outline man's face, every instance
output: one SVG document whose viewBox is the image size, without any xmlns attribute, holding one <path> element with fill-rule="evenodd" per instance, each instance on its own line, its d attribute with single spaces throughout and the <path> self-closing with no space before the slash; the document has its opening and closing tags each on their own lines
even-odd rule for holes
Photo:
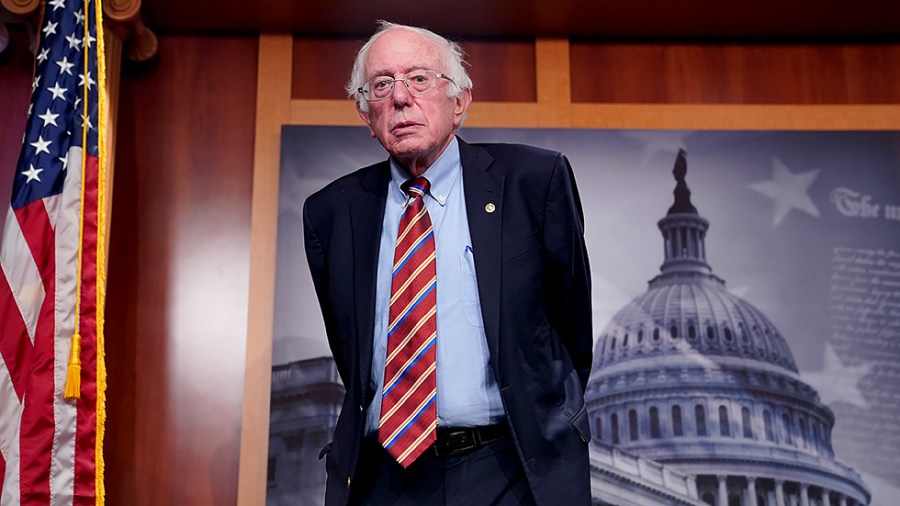
<svg viewBox="0 0 900 506">
<path fill-rule="evenodd" d="M 440 79 L 436 88 L 424 94 L 412 96 L 402 82 L 396 82 L 392 96 L 384 100 L 369 103 L 369 112 L 359 111 L 360 116 L 367 124 L 373 137 L 377 138 L 384 148 L 414 175 L 420 174 L 435 161 L 452 139 L 471 99 L 471 90 L 465 90 L 456 98 L 447 97 L 448 80 Z M 380 36 L 371 47 L 365 61 L 365 76 L 367 80 L 377 76 L 391 76 L 399 79 L 412 70 L 424 69 L 442 73 L 447 71 L 441 63 L 441 49 L 431 41 L 409 30 L 395 29 Z"/>
</svg>

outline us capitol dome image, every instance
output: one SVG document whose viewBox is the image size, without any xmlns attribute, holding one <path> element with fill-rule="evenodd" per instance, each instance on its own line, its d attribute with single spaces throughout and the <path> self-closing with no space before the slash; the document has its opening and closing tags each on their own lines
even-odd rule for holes
<svg viewBox="0 0 900 506">
<path fill-rule="evenodd" d="M 592 430 L 591 459 L 594 503 L 639 506 L 679 504 L 722 506 L 868 506 L 872 495 L 854 470 L 836 460 L 830 439 L 835 417 L 815 389 L 802 380 L 788 344 L 770 320 L 753 305 L 727 291 L 724 280 L 714 274 L 706 259 L 705 239 L 709 224 L 692 204 L 686 180 L 686 153 L 681 149 L 675 163 L 674 203 L 658 224 L 663 237 L 664 259 L 659 275 L 650 280 L 646 291 L 617 312 L 596 341 L 592 373 L 585 395 Z"/>
</svg>

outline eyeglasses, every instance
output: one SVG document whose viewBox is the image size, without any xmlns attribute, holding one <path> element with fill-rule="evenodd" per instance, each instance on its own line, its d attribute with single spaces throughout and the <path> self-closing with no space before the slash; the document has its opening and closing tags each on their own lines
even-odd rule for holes
<svg viewBox="0 0 900 506">
<path fill-rule="evenodd" d="M 396 82 L 403 82 L 410 94 L 415 95 L 425 94 L 436 88 L 439 83 L 439 79 L 444 79 L 453 82 L 451 78 L 443 74 L 428 70 L 415 70 L 404 75 L 403 78 L 397 79 L 390 76 L 377 76 L 364 83 L 362 87 L 358 88 L 358 92 L 362 94 L 366 101 L 371 102 L 384 100 L 392 96 L 394 88 Z"/>
</svg>

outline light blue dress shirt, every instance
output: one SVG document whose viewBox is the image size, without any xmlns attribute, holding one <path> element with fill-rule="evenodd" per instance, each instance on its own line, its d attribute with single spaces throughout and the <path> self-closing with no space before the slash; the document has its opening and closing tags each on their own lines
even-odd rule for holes
<svg viewBox="0 0 900 506">
<path fill-rule="evenodd" d="M 472 427 L 493 424 L 504 419 L 499 389 L 489 365 L 489 352 L 483 326 L 472 247 L 468 224 L 458 143 L 455 137 L 438 159 L 422 174 L 430 181 L 430 192 L 425 197 L 425 203 L 434 229 L 436 253 L 437 293 L 437 409 L 439 427 Z M 388 190 L 380 244 L 377 276 L 372 380 L 377 390 L 367 414 L 367 433 L 376 434 L 380 418 L 391 286 L 391 267 L 400 220 L 408 198 L 400 186 L 411 176 L 391 158 L 391 177 Z"/>
</svg>

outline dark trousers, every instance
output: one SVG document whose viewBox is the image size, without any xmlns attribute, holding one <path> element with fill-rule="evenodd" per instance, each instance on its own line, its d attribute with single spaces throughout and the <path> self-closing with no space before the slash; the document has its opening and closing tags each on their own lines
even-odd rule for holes
<svg viewBox="0 0 900 506">
<path fill-rule="evenodd" d="M 354 484 L 351 491 L 350 504 L 371 506 L 406 506 L 527 506 L 535 503 L 512 441 L 507 438 L 488 444 L 466 455 L 439 457 L 427 452 L 405 470 L 375 440 L 366 439 L 362 446 Z"/>
</svg>

